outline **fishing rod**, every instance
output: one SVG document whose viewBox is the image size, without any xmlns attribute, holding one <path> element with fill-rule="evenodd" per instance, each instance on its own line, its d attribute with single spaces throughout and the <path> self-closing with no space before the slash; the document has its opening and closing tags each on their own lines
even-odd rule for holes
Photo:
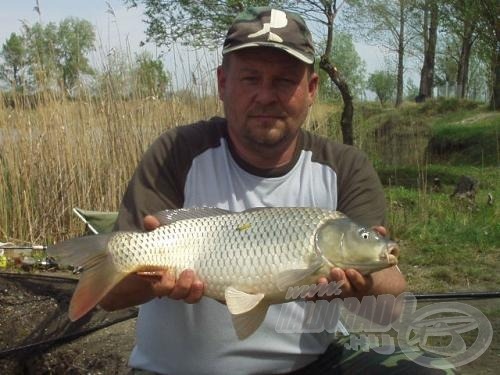
<svg viewBox="0 0 500 375">
<path fill-rule="evenodd" d="M 486 291 L 482 292 L 454 292 L 438 293 L 434 293 L 412 294 L 416 299 L 420 301 L 424 301 L 445 300 L 460 300 L 475 299 L 479 299 L 500 298 L 500 291 Z"/>
<path fill-rule="evenodd" d="M 47 245 L 30 245 L 18 246 L 14 245 L 4 246 L 0 245 L 0 249 L 5 250 L 47 250 Z"/>
</svg>

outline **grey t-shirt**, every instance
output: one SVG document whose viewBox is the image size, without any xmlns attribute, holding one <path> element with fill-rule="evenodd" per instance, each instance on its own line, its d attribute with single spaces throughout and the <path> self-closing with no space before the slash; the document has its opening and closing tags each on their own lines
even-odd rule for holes
<svg viewBox="0 0 500 375">
<path fill-rule="evenodd" d="M 118 229 L 142 229 L 143 216 L 168 208 L 209 206 L 239 211 L 254 207 L 273 206 L 297 206 L 318 207 L 341 211 L 359 223 L 368 226 L 384 224 L 385 201 L 382 187 L 376 173 L 364 154 L 353 147 L 335 143 L 302 130 L 293 161 L 284 167 L 268 170 L 258 169 L 247 164 L 232 152 L 225 119 L 215 118 L 208 121 L 171 129 L 159 137 L 145 154 L 128 187 L 121 206 L 117 225 Z M 137 326 L 137 342 L 130 359 L 130 366 L 168 374 L 238 374 L 287 372 L 302 367 L 315 360 L 326 348 L 333 338 L 327 333 L 277 333 L 275 329 L 282 305 L 272 305 L 263 323 L 255 333 L 245 340 L 239 340 L 234 332 L 230 315 L 225 305 L 204 297 L 199 303 L 191 305 L 165 298 L 151 301 L 141 306 Z"/>
</svg>

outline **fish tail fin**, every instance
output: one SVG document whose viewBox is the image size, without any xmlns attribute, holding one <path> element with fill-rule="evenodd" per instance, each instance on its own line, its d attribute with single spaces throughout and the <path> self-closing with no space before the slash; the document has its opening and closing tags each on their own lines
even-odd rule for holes
<svg viewBox="0 0 500 375">
<path fill-rule="evenodd" d="M 107 250 L 107 245 L 110 239 L 113 234 L 101 234 L 77 238 L 61 242 L 48 248 L 47 253 L 67 265 L 82 266 L 84 269 L 70 303 L 69 310 L 69 317 L 71 321 L 75 321 L 83 316 L 99 303 L 102 298 L 117 284 L 127 275 L 127 273 L 118 271 L 109 252 Z"/>
</svg>

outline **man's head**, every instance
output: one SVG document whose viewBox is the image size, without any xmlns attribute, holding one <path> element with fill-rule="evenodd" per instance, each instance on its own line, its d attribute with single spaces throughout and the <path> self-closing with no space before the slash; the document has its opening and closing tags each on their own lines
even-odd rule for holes
<svg viewBox="0 0 500 375">
<path fill-rule="evenodd" d="M 305 120 L 316 93 L 318 78 L 312 68 L 314 61 L 314 51 L 310 33 L 301 17 L 295 14 L 274 9 L 260 7 L 249 9 L 238 16 L 229 30 L 223 48 L 223 65 L 218 68 L 218 81 L 219 95 L 224 104 L 225 115 L 228 121 L 229 134 L 235 150 L 248 162 L 255 164 L 255 159 L 269 160 L 269 168 L 284 163 L 293 155 L 299 130 Z"/>
</svg>

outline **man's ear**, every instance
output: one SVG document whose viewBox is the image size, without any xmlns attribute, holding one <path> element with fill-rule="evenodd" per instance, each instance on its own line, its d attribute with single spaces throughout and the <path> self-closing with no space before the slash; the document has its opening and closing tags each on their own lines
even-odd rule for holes
<svg viewBox="0 0 500 375">
<path fill-rule="evenodd" d="M 316 73 L 312 73 L 309 79 L 308 88 L 310 100 L 310 105 L 312 105 L 316 97 L 319 85 L 319 75 Z"/>
</svg>

